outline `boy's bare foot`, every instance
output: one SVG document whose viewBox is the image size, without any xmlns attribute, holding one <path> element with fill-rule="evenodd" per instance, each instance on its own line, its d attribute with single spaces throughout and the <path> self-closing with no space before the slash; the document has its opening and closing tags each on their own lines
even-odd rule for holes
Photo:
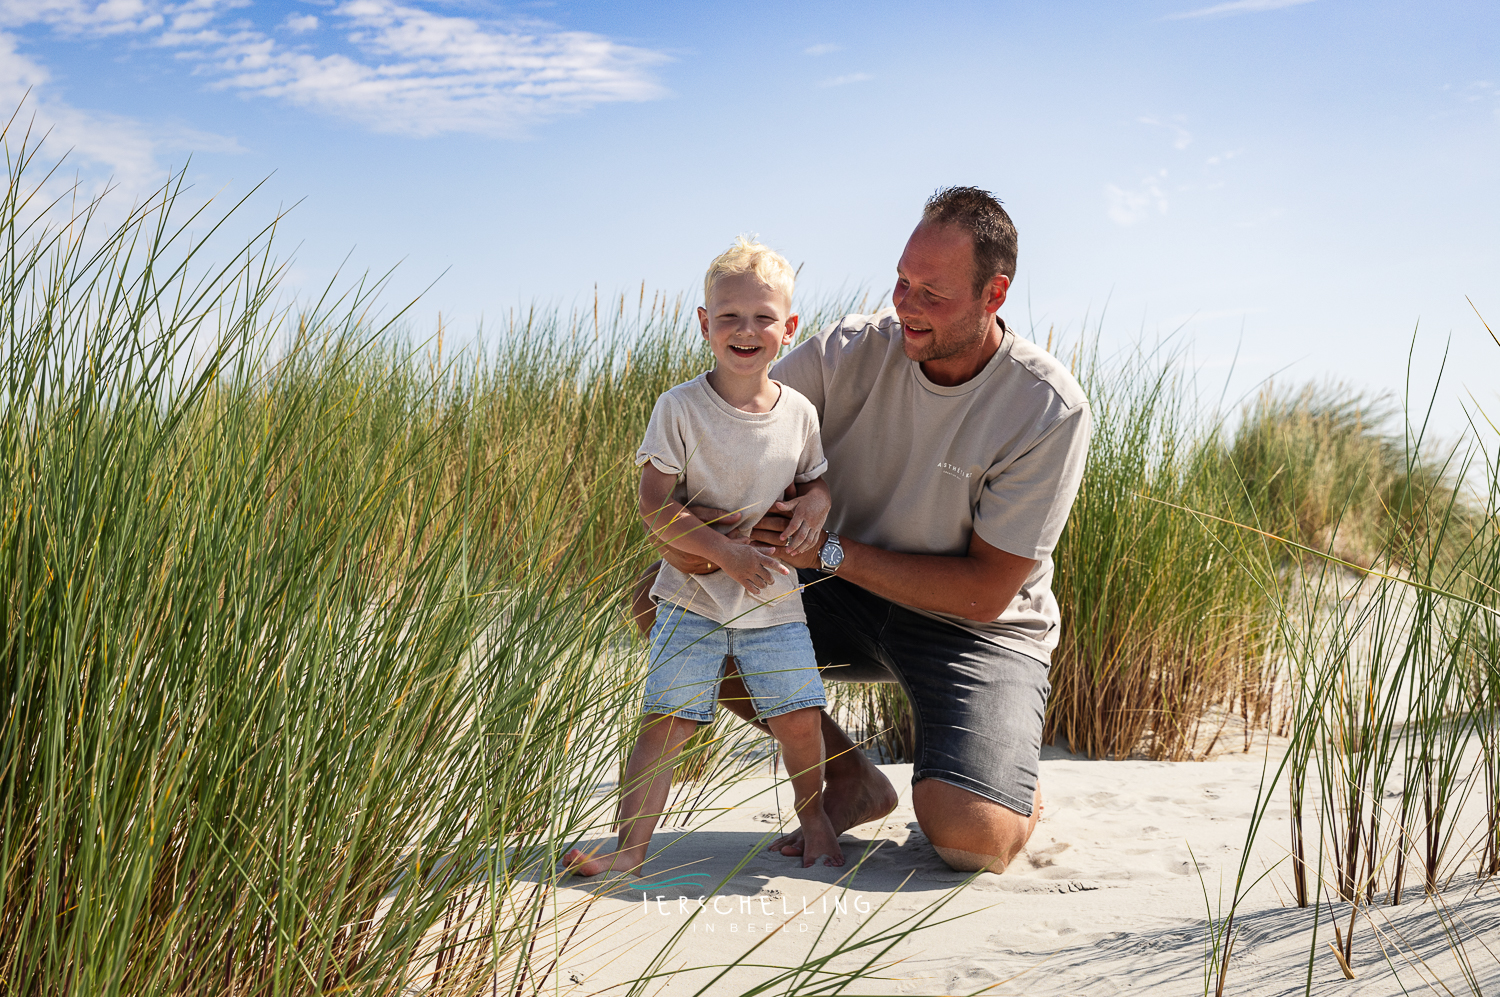
<svg viewBox="0 0 1500 997">
<path fill-rule="evenodd" d="M 619 852 L 611 853 L 598 857 L 574 847 L 564 854 L 561 863 L 564 872 L 580 876 L 593 876 L 604 872 L 617 871 L 638 875 L 642 862 L 632 862 L 630 858 Z"/>
<path fill-rule="evenodd" d="M 846 863 L 838 841 L 838 835 L 826 813 L 820 808 L 814 809 L 811 805 L 803 815 L 801 821 L 803 868 L 813 866 L 821 857 L 825 866 L 840 867 Z"/>
<path fill-rule="evenodd" d="M 830 771 L 823 792 L 823 802 L 827 819 L 836 837 L 852 827 L 878 820 L 894 810 L 898 802 L 897 792 L 884 774 L 862 755 L 858 755 L 858 774 L 844 779 Z M 767 848 L 787 856 L 804 855 L 804 827 L 798 829 L 773 841 Z"/>
</svg>

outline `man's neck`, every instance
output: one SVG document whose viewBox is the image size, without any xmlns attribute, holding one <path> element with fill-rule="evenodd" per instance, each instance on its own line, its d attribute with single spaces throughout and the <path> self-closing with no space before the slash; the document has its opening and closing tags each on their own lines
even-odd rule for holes
<svg viewBox="0 0 1500 997">
<path fill-rule="evenodd" d="M 1005 329 L 999 317 L 991 314 L 986 332 L 972 347 L 954 355 L 937 360 L 923 361 L 920 366 L 928 380 L 940 386 L 953 387 L 964 383 L 976 376 L 983 370 L 1003 344 Z"/>
<path fill-rule="evenodd" d="M 749 413 L 765 413 L 771 411 L 780 397 L 780 386 L 769 378 L 768 369 L 753 377 L 737 376 L 716 368 L 708 373 L 707 380 L 712 389 L 722 398 L 733 407 Z"/>
</svg>

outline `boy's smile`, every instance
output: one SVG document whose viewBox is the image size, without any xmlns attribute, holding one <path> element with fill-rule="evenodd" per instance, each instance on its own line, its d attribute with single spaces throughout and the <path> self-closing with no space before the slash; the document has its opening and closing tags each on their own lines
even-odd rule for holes
<svg viewBox="0 0 1500 997">
<path fill-rule="evenodd" d="M 707 307 L 698 309 L 701 331 L 717 361 L 716 378 L 737 381 L 745 387 L 761 383 L 782 347 L 791 343 L 798 324 L 798 317 L 791 314 L 790 298 L 785 290 L 767 287 L 752 273 L 721 276 L 713 285 Z M 729 385 L 714 384 L 721 392 Z"/>
</svg>

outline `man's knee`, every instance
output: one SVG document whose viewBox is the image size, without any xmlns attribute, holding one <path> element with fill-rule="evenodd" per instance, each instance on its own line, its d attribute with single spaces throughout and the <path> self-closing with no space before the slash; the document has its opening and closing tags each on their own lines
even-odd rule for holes
<svg viewBox="0 0 1500 997">
<path fill-rule="evenodd" d="M 929 778 L 913 785 L 913 807 L 923 832 L 945 863 L 956 870 L 1002 872 L 1022 851 L 1034 827 L 1036 815 L 1025 815 L 960 787 Z"/>
</svg>

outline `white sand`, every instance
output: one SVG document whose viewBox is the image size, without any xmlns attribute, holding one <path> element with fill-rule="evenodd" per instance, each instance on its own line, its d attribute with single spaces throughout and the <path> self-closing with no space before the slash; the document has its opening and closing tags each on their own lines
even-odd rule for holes
<svg viewBox="0 0 1500 997">
<path fill-rule="evenodd" d="M 829 968 L 850 972 L 870 960 L 887 968 L 848 986 L 852 993 L 941 994 L 988 993 L 1037 995 L 1147 993 L 1164 997 L 1204 993 L 1209 924 L 1205 888 L 1215 917 L 1227 912 L 1262 766 L 1262 749 L 1202 763 L 1091 762 L 1048 748 L 1041 764 L 1046 810 L 1028 850 L 1004 875 L 983 874 L 970 882 L 941 863 L 921 833 L 910 808 L 910 766 L 883 766 L 903 799 L 884 827 L 864 826 L 843 836 L 847 868 L 800 868 L 800 861 L 759 850 L 735 871 L 758 840 L 774 832 L 776 802 L 770 778 L 746 780 L 720 805 L 736 805 L 687 832 L 659 831 L 642 885 L 699 875 L 651 889 L 646 904 L 639 884 L 611 893 L 590 881 L 567 880 L 558 894 L 559 903 L 595 902 L 563 917 L 557 947 L 581 913 L 582 919 L 546 987 L 570 994 L 599 993 L 651 970 L 678 973 L 649 984 L 645 993 L 690 994 L 711 983 L 717 970 L 691 969 L 746 960 L 709 987 L 711 994 L 738 994 L 844 939 L 876 936 L 958 890 L 931 923 L 882 953 L 878 947 L 838 957 Z M 1413 888 L 1400 907 L 1377 906 L 1360 912 L 1355 924 L 1354 981 L 1346 980 L 1326 943 L 1334 938 L 1325 906 L 1314 947 L 1312 911 L 1294 907 L 1286 860 L 1240 902 L 1226 994 L 1303 994 L 1312 952 L 1312 993 L 1351 995 L 1500 993 L 1500 892 L 1494 882 L 1475 887 L 1471 856 L 1438 907 Z M 1287 856 L 1287 793 L 1280 789 L 1252 851 L 1249 880 Z M 862 860 L 837 911 L 832 885 Z M 770 992 L 808 993 L 814 984 L 783 982 Z M 1332 907 L 1346 926 L 1351 908 L 1338 902 Z"/>
</svg>

